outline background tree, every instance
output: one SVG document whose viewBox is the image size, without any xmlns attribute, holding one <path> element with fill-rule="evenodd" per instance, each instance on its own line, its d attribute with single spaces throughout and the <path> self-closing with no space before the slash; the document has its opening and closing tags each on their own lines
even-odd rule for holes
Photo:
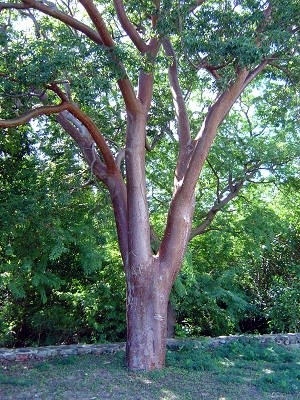
<svg viewBox="0 0 300 400">
<path fill-rule="evenodd" d="M 0 337 L 1 345 L 20 346 L 35 344 L 73 343 L 79 340 L 113 340 L 124 339 L 125 302 L 123 276 L 115 239 L 113 219 L 106 194 L 96 186 L 93 191 L 89 190 L 93 182 L 89 169 L 75 156 L 74 145 L 68 137 L 43 135 L 42 144 L 36 142 L 36 135 L 32 132 L 16 131 L 13 136 L 7 134 L 2 138 L 0 150 L 1 157 L 0 164 L 1 185 L 0 194 L 0 211 L 1 215 L 0 232 L 1 286 Z M 61 152 L 61 140 L 68 150 Z"/>
<path fill-rule="evenodd" d="M 196 190 L 199 176 L 219 127 L 245 89 L 261 74 L 276 86 L 282 86 L 282 71 L 297 76 L 299 6 L 298 1 L 262 3 L 258 1 L 245 1 L 241 3 L 214 1 L 193 1 L 184 3 L 156 2 L 133 3 L 117 0 L 107 3 L 86 0 L 53 3 L 26 0 L 19 2 L 1 3 L 4 49 L 0 63 L 3 95 L 1 127 L 5 129 L 5 135 L 12 128 L 22 126 L 40 116 L 40 130 L 55 130 L 54 126 L 60 127 L 72 137 L 79 147 L 95 177 L 105 185 L 110 195 L 115 217 L 119 244 L 126 276 L 127 292 L 127 361 L 130 369 L 150 369 L 162 367 L 164 363 L 167 307 L 170 291 L 180 268 L 189 238 L 201 231 L 203 224 L 212 220 L 210 213 L 191 232 Z M 150 241 L 156 239 L 151 229 L 147 197 L 147 186 L 155 194 L 155 183 L 146 179 L 145 152 L 154 148 L 165 130 L 178 139 L 168 147 L 176 153 L 169 159 L 175 169 L 174 183 L 164 230 L 155 255 Z M 217 202 L 210 211 L 213 215 L 238 192 L 244 182 L 248 181 L 263 160 L 250 160 L 251 165 L 244 165 L 244 176 L 238 180 L 229 175 L 227 186 L 217 189 Z M 22 34 L 14 21 L 20 19 L 18 12 L 32 21 L 33 33 Z M 189 114 L 195 107 L 202 110 L 201 123 L 192 124 Z M 210 98 L 205 103 L 200 93 L 211 92 Z M 161 99 L 168 86 L 172 95 L 163 96 L 167 100 L 162 104 Z M 192 102 L 187 103 L 189 92 L 197 92 Z"/>
<path fill-rule="evenodd" d="M 1 279 L 0 346 L 21 346 L 63 343 L 125 340 L 125 303 L 123 275 L 116 246 L 111 213 L 102 188 L 96 185 L 89 171 L 79 159 L 74 165 L 75 148 L 68 141 L 69 152 L 59 151 L 64 135 L 58 135 L 56 143 L 53 136 L 43 135 L 43 144 L 35 151 L 38 141 L 33 131 L 28 139 L 25 135 L 5 136 L 1 143 L 1 214 L 3 223 L 0 228 L 1 236 Z M 243 122 L 242 113 L 239 119 L 235 118 L 223 125 L 210 153 L 209 162 L 202 174 L 203 188 L 198 194 L 196 216 L 201 222 L 216 200 L 220 184 L 228 182 L 229 170 L 243 178 L 243 152 L 236 158 L 241 136 L 245 142 L 244 147 L 257 159 L 264 157 L 263 174 L 258 170 L 250 180 L 244 182 L 238 196 L 220 208 L 209 226 L 190 243 L 183 267 L 172 294 L 172 303 L 177 313 L 176 335 L 205 335 L 234 334 L 238 332 L 287 332 L 298 331 L 299 321 L 297 238 L 297 172 L 296 144 L 288 134 L 290 123 L 285 115 L 285 136 L 277 134 L 278 140 L 268 141 L 268 135 L 247 142 L 247 128 L 242 137 L 233 121 Z M 151 179 L 156 182 L 156 193 L 149 198 L 150 213 L 156 231 L 161 232 L 167 209 L 166 175 L 162 180 L 153 168 Z M 159 151 L 166 152 L 164 142 L 160 141 L 156 148 L 154 163 L 159 159 Z M 234 131 L 228 147 L 228 132 Z M 166 172 L 168 165 L 161 165 Z"/>
<path fill-rule="evenodd" d="M 248 188 L 230 207 L 230 212 L 219 212 L 206 235 L 197 236 L 190 244 L 185 262 L 172 293 L 172 301 L 177 311 L 177 335 L 210 335 L 235 334 L 241 332 L 277 333 L 282 332 L 299 332 L 299 310 L 300 304 L 299 293 L 299 235 L 297 217 L 297 205 L 292 203 L 295 193 L 285 194 L 285 201 L 282 197 L 283 185 L 279 192 L 272 184 Z M 290 209 L 294 211 L 288 216 Z M 288 207 L 285 202 L 288 198 Z"/>
</svg>

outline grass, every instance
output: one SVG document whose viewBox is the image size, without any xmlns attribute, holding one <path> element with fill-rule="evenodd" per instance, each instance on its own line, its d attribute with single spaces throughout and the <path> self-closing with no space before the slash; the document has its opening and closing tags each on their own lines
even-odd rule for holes
<svg viewBox="0 0 300 400">
<path fill-rule="evenodd" d="M 124 366 L 124 354 L 93 356 L 79 356 L 63 358 L 54 358 L 43 362 L 7 363 L 0 366 L 0 400 L 118 400 L 203 400 L 271 400 L 300 400 L 300 349 L 275 346 L 263 347 L 255 343 L 244 343 L 236 342 L 217 348 L 208 348 L 194 349 L 184 348 L 176 352 L 168 352 L 165 370 L 145 373 L 129 373 Z"/>
</svg>

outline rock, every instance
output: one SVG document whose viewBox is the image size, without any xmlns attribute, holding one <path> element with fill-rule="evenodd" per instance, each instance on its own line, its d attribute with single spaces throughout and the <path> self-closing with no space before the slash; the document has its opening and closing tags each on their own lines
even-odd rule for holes
<svg viewBox="0 0 300 400">
<path fill-rule="evenodd" d="M 101 344 L 80 344 L 53 346 L 49 346 L 30 348 L 10 349 L 0 348 L 0 361 L 12 361 L 25 362 L 30 359 L 45 359 L 54 356 L 61 356 L 66 357 L 72 355 L 93 354 L 97 355 L 104 354 L 111 354 L 125 350 L 126 343 Z M 177 351 L 184 347 L 187 348 L 215 347 L 236 341 L 246 344 L 257 341 L 264 347 L 274 342 L 281 345 L 296 347 L 300 347 L 300 333 L 289 333 L 287 334 L 250 335 L 243 335 L 221 336 L 217 338 L 209 338 L 205 337 L 197 340 L 177 339 L 167 339 L 167 348 L 170 350 Z"/>
</svg>

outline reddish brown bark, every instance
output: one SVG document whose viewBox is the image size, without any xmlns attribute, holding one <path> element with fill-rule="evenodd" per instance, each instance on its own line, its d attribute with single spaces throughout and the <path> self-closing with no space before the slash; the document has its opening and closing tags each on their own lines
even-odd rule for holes
<svg viewBox="0 0 300 400">
<path fill-rule="evenodd" d="M 19 3 L 0 3 L 0 11 L 4 9 L 35 9 L 40 11 L 43 13 L 61 21 L 71 27 L 84 34 L 96 43 L 102 45 L 103 43 L 100 37 L 97 32 L 92 29 L 88 26 L 69 15 L 61 11 L 51 3 L 49 1 L 49 5 L 42 3 L 44 2 L 33 0 L 26 0 L 26 3 L 24 0 L 23 4 Z"/>
<path fill-rule="evenodd" d="M 148 370 L 162 368 L 165 360 L 167 325 L 167 312 L 170 290 L 179 271 L 190 235 L 194 208 L 194 190 L 209 151 L 220 125 L 243 90 L 265 67 L 269 61 L 264 61 L 251 71 L 237 68 L 236 79 L 211 107 L 200 131 L 193 141 L 191 138 L 189 121 L 179 81 L 175 53 L 168 38 L 164 40 L 164 49 L 167 56 L 173 59 L 169 69 L 169 79 L 178 127 L 179 151 L 174 180 L 174 189 L 164 234 L 157 254 L 153 255 L 151 248 L 151 234 L 147 201 L 145 169 L 145 143 L 147 118 L 152 99 L 153 85 L 153 75 L 144 71 L 139 72 L 138 89 L 136 93 L 127 75 L 121 60 L 114 54 L 115 43 L 94 1 L 90 0 L 80 0 L 95 27 L 95 30 L 58 10 L 35 0 L 26 0 L 23 5 L 12 3 L 2 4 L 0 9 L 22 8 L 31 8 L 36 9 L 61 21 L 84 34 L 96 43 L 105 46 L 111 50 L 112 60 L 121 73 L 118 83 L 121 95 L 124 101 L 127 121 L 125 157 L 126 171 L 126 185 L 119 170 L 119 160 L 115 159 L 100 130 L 89 116 L 67 98 L 57 85 L 51 84 L 46 88 L 55 92 L 62 100 L 60 105 L 42 106 L 14 119 L 0 122 L 0 127 L 16 126 L 26 123 L 31 119 L 40 115 L 58 114 L 57 120 L 64 129 L 78 144 L 93 174 L 106 185 L 110 194 L 115 217 L 119 243 L 126 275 L 127 289 L 127 357 L 128 367 L 132 370 Z M 151 38 L 147 44 L 128 19 L 122 0 L 114 0 L 116 15 L 125 32 L 140 53 L 153 62 L 161 44 L 157 38 Z M 216 206 L 208 216 L 205 227 L 210 223 L 216 211 Z M 159 13 L 152 17 L 153 27 L 156 23 Z M 194 7 L 201 5 L 204 0 L 196 0 Z"/>
<path fill-rule="evenodd" d="M 167 309 L 169 292 L 165 282 L 159 278 L 159 263 L 153 258 L 149 265 L 140 267 L 135 266 L 127 277 L 127 363 L 130 370 L 150 370 L 164 367 L 166 346 L 167 318 Z"/>
</svg>

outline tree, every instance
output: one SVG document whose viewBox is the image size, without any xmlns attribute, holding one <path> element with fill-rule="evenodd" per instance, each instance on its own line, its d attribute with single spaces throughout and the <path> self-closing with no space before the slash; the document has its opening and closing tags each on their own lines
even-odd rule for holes
<svg viewBox="0 0 300 400">
<path fill-rule="evenodd" d="M 146 370 L 160 368 L 164 365 L 165 356 L 167 307 L 170 291 L 180 268 L 191 232 L 195 203 L 195 189 L 217 131 L 239 97 L 259 75 L 280 86 L 286 73 L 294 84 L 297 77 L 298 40 L 300 6 L 298 1 L 205 1 L 201 0 L 173 3 L 169 1 L 145 1 L 140 3 L 118 0 L 107 2 L 89 0 L 52 2 L 48 1 L 26 0 L 16 2 L 1 3 L 3 53 L 0 62 L 2 105 L 0 125 L 7 134 L 37 118 L 41 130 L 55 131 L 59 125 L 78 145 L 93 174 L 108 189 L 115 217 L 119 245 L 126 277 L 127 291 L 127 363 L 131 370 Z M 165 132 L 176 137 L 176 143 L 169 146 L 173 153 L 169 160 L 174 162 L 174 183 L 163 235 L 159 240 L 151 228 L 147 197 L 147 187 L 155 192 L 155 183 L 147 181 L 145 164 L 147 149 L 151 153 Z M 212 215 L 240 191 L 241 183 L 230 179 L 224 198 L 219 197 L 217 206 L 212 210 Z M 208 90 L 212 93 L 201 111 L 201 127 L 191 123 L 190 113 L 201 107 L 202 94 Z M 33 22 L 31 32 L 20 32 L 19 22 L 25 18 Z M 189 104 L 187 98 L 194 92 L 199 94 Z"/>
<path fill-rule="evenodd" d="M 13 347 L 37 344 L 53 344 L 81 340 L 124 340 L 125 301 L 123 275 L 116 244 L 112 211 L 109 207 L 109 198 L 104 190 L 90 190 L 91 174 L 86 165 L 74 161 L 75 145 L 70 137 L 63 135 L 43 135 L 42 143 L 37 143 L 35 135 L 29 135 L 25 128 L 12 135 L 1 136 L 0 149 L 0 287 L 1 308 L 0 315 L 0 345 Z M 60 150 L 62 140 L 65 151 Z"/>
<path fill-rule="evenodd" d="M 179 334 L 206 335 L 234 334 L 240 331 L 250 333 L 256 331 L 261 333 L 296 332 L 299 325 L 299 257 L 297 249 L 299 242 L 297 203 L 297 196 L 290 185 L 287 189 L 285 181 L 277 189 L 272 183 L 261 185 L 250 185 L 230 206 L 230 212 L 219 212 L 207 234 L 197 236 L 189 246 L 186 258 L 172 293 L 172 300 L 176 307 L 178 319 L 177 329 Z"/>
</svg>

